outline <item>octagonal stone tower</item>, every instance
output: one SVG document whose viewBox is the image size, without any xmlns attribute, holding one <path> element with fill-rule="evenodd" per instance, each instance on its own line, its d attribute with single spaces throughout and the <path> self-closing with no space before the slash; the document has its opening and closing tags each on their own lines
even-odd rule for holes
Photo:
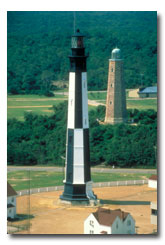
<svg viewBox="0 0 165 245">
<path fill-rule="evenodd" d="M 106 104 L 106 108 L 105 123 L 114 124 L 126 122 L 127 120 L 126 103 L 125 86 L 123 78 L 123 61 L 121 58 L 121 53 L 120 49 L 116 48 L 112 50 L 111 60 L 110 58 L 109 61 L 109 67 L 108 82 L 107 97 Z"/>
</svg>

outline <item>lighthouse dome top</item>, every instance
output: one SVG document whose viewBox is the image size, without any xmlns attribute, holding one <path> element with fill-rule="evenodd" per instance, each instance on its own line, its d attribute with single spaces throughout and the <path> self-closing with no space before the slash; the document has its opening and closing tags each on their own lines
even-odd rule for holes
<svg viewBox="0 0 165 245">
<path fill-rule="evenodd" d="M 72 36 L 73 37 L 84 37 L 84 36 L 80 31 L 78 28 L 76 31 Z"/>
<path fill-rule="evenodd" d="M 119 48 L 116 48 L 112 50 L 111 58 L 114 59 L 121 59 L 121 52 Z"/>
</svg>

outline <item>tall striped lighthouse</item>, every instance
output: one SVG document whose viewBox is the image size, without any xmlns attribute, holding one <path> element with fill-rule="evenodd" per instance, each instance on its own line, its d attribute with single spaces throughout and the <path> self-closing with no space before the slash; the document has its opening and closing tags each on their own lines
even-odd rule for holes
<svg viewBox="0 0 165 245">
<path fill-rule="evenodd" d="M 72 37 L 71 44 L 71 54 L 69 57 L 70 61 L 69 84 L 68 112 L 67 132 L 66 149 L 65 175 L 64 186 L 64 191 L 60 199 L 71 202 L 77 201 L 80 202 L 88 202 L 92 199 L 96 199 L 96 197 L 93 193 L 92 189 L 92 185 L 90 169 L 90 162 L 89 139 L 89 132 L 88 109 L 87 84 L 87 76 L 86 63 L 87 55 L 85 55 L 85 50 L 83 40 L 84 36 L 83 36 L 78 29 Z"/>
</svg>

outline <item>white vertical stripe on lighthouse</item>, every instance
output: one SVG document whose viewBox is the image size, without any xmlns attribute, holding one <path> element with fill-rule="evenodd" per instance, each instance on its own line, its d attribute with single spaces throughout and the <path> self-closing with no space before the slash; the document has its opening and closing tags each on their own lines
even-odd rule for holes
<svg viewBox="0 0 165 245">
<path fill-rule="evenodd" d="M 88 113 L 88 103 L 87 88 L 87 72 L 82 72 L 82 113 L 83 117 L 82 115 L 83 121 L 83 128 L 89 128 Z"/>
<path fill-rule="evenodd" d="M 74 156 L 73 177 L 73 183 L 76 184 L 84 184 L 84 148 L 83 129 L 74 129 Z"/>
<path fill-rule="evenodd" d="M 73 129 L 74 129 L 75 121 L 75 72 L 70 72 L 69 75 L 69 90 L 68 105 L 68 128 Z"/>
<path fill-rule="evenodd" d="M 65 164 L 64 173 L 65 171 L 63 183 L 67 182 L 66 181 L 67 171 L 67 150 L 68 144 L 66 143 L 66 151 L 65 160 Z M 66 138 L 66 142 L 69 142 L 68 141 L 68 129 L 67 131 Z"/>
</svg>

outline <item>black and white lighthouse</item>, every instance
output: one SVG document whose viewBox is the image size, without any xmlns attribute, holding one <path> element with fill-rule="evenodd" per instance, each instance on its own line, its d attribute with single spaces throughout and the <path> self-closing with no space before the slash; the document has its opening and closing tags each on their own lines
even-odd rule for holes
<svg viewBox="0 0 165 245">
<path fill-rule="evenodd" d="M 88 108 L 87 85 L 87 77 L 86 60 L 88 56 L 85 54 L 85 50 L 83 40 L 84 36 L 83 36 L 78 29 L 72 37 L 71 42 L 71 54 L 69 57 L 70 61 L 69 84 L 68 112 L 67 132 L 66 147 L 65 177 L 64 184 L 64 191 L 59 199 L 74 203 L 75 201 L 88 203 L 91 199 L 96 200 L 96 196 L 93 194 L 92 187 L 91 175 L 90 170 L 90 162 L 89 139 L 89 131 Z"/>
</svg>

